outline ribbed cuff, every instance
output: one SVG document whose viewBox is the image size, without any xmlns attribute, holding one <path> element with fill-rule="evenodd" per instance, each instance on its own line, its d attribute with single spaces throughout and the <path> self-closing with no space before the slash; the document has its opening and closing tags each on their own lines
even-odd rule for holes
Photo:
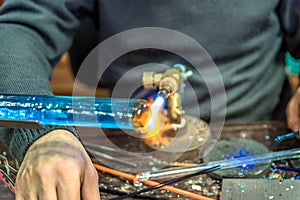
<svg viewBox="0 0 300 200">
<path fill-rule="evenodd" d="M 44 135 L 53 130 L 62 129 L 67 130 L 74 134 L 75 137 L 79 138 L 78 131 L 74 128 L 76 127 L 64 126 L 46 126 L 45 129 L 15 129 L 13 130 L 13 134 L 9 147 L 9 149 L 12 155 L 17 159 L 19 163 L 21 163 L 24 157 L 26 152 L 32 143 Z"/>
<path fill-rule="evenodd" d="M 285 60 L 286 66 L 285 71 L 287 75 L 299 75 L 300 73 L 300 59 L 296 59 L 292 57 L 290 53 L 287 52 L 285 55 Z"/>
</svg>

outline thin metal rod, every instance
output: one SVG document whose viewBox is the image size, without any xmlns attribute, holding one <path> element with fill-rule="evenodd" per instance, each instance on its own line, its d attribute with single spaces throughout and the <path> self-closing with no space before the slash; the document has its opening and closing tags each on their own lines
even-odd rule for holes
<svg viewBox="0 0 300 200">
<path fill-rule="evenodd" d="M 244 166 L 256 164 L 266 164 L 276 160 L 287 159 L 292 159 L 300 157 L 300 148 L 296 148 L 294 149 L 268 153 L 264 154 L 244 157 L 226 160 L 214 161 L 197 165 L 198 166 L 186 167 L 178 167 L 160 170 L 153 172 L 144 172 L 138 175 L 140 181 L 151 179 L 160 179 L 174 177 L 189 174 L 194 172 L 211 168 L 211 167 L 219 165 L 221 169 L 227 169 Z"/>
<path fill-rule="evenodd" d="M 164 186 L 161 188 L 180 195 L 194 199 L 203 200 L 213 200 L 213 199 L 208 197 L 193 193 L 186 190 L 185 190 L 170 186 Z M 94 166 L 97 170 L 105 172 L 113 175 L 118 176 L 125 178 L 134 182 L 136 181 L 136 176 L 134 175 L 123 172 L 102 166 L 94 163 Z M 143 184 L 151 186 L 156 186 L 160 184 L 161 183 L 149 180 L 144 180 L 146 181 L 142 181 Z"/>
<path fill-rule="evenodd" d="M 107 154 L 87 148 L 88 151 L 93 154 L 93 156 L 102 158 L 113 161 L 114 162 L 126 165 L 126 166 L 133 167 L 133 168 L 137 167 L 137 164 L 133 162 L 125 160 L 115 157 L 113 157 Z"/>
</svg>

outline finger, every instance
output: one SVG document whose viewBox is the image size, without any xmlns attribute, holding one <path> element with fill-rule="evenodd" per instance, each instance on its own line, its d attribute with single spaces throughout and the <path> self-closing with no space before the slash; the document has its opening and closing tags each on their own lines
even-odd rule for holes
<svg viewBox="0 0 300 200">
<path fill-rule="evenodd" d="M 80 200 L 80 180 L 79 175 L 75 174 L 70 174 L 70 176 L 69 177 L 65 176 L 58 180 L 57 189 L 56 187 L 57 198 L 60 200 L 70 200 L 68 199 L 76 200 Z"/>
<path fill-rule="evenodd" d="M 16 193 L 15 200 L 29 200 L 27 199 L 34 200 L 38 200 L 37 196 L 35 195 L 25 195 L 20 193 Z"/>
<path fill-rule="evenodd" d="M 34 200 L 38 200 L 39 198 L 37 197 L 37 193 L 28 189 L 27 192 L 24 192 L 26 193 L 16 190 L 15 199 L 18 200 L 28 200 L 26 199 Z"/>
<path fill-rule="evenodd" d="M 298 102 L 296 98 L 292 98 L 287 107 L 286 112 L 288 127 L 294 131 L 299 131 L 299 106 Z"/>
<path fill-rule="evenodd" d="M 90 164 L 87 168 L 86 173 L 84 174 L 82 186 L 81 190 L 82 200 L 100 200 L 100 194 L 98 184 L 98 174 L 94 167 L 91 165 Z"/>
<path fill-rule="evenodd" d="M 17 200 L 25 200 L 29 199 L 32 200 L 36 200 L 38 199 L 35 185 L 32 186 L 30 179 L 28 176 L 28 174 L 26 174 L 22 171 L 19 171 L 16 181 L 15 190 L 16 197 L 14 198 Z"/>
<path fill-rule="evenodd" d="M 20 192 L 16 192 L 15 197 L 16 200 L 25 200 L 25 199 L 24 195 Z"/>
<path fill-rule="evenodd" d="M 43 188 L 44 189 L 40 188 L 39 190 L 38 199 L 49 200 L 57 200 L 57 194 L 56 190 L 55 185 L 51 185 L 51 187 Z"/>
<path fill-rule="evenodd" d="M 298 88 L 298 90 L 293 96 L 290 100 L 286 108 L 286 112 L 287 122 L 288 128 L 289 128 L 295 132 L 299 131 L 299 111 L 300 99 L 299 97 L 300 91 Z M 300 138 L 299 135 L 298 138 Z"/>
</svg>

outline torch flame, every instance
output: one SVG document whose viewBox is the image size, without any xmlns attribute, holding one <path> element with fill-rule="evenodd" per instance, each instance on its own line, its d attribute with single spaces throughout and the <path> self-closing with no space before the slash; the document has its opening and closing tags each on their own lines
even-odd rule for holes
<svg viewBox="0 0 300 200">
<path fill-rule="evenodd" d="M 153 104 L 151 106 L 151 112 L 152 114 L 150 118 L 149 119 L 147 126 L 147 132 L 149 137 L 153 137 L 157 135 L 161 130 L 163 125 L 160 119 L 159 114 L 159 113 L 163 107 L 165 100 L 163 97 L 158 96 L 155 100 Z"/>
</svg>

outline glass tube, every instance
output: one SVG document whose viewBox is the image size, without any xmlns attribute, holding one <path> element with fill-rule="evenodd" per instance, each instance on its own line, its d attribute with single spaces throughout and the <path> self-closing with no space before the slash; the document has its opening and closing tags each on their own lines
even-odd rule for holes
<svg viewBox="0 0 300 200">
<path fill-rule="evenodd" d="M 10 95 L 0 94 L 0 119 L 7 120 L 16 120 L 37 121 L 44 126 L 49 125 L 64 125 L 90 127 L 113 128 L 132 129 L 145 126 L 151 114 L 150 108 L 147 101 L 139 99 L 123 98 L 102 98 L 74 96 L 56 96 L 34 95 Z"/>
<path fill-rule="evenodd" d="M 200 164 L 196 166 L 188 167 L 179 167 L 159 170 L 154 172 L 145 172 L 139 175 L 139 180 L 141 181 L 151 179 L 161 179 L 175 177 L 190 174 L 202 170 L 210 169 L 210 168 L 218 166 L 222 169 L 228 169 L 243 166 L 257 164 L 267 164 L 275 160 L 288 159 L 300 158 L 300 148 L 293 149 L 274 152 L 258 155 L 238 158 L 226 160 L 214 161 Z"/>
</svg>

